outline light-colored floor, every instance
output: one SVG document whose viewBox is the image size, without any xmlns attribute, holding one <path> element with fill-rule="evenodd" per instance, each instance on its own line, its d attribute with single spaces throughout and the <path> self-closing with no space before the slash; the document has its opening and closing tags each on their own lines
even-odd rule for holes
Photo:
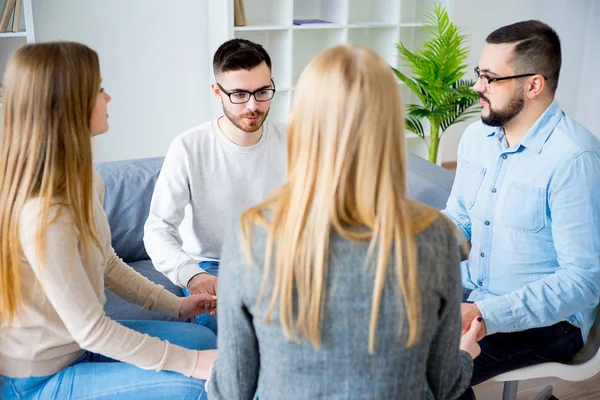
<svg viewBox="0 0 600 400">
<path fill-rule="evenodd" d="M 580 382 L 568 382 L 554 378 L 543 378 L 520 382 L 517 399 L 520 400 L 530 400 L 541 390 L 549 384 L 553 386 L 553 394 L 560 400 L 600 400 L 600 374 L 599 374 L 588 380 Z M 476 386 L 474 389 L 478 400 L 501 400 L 502 394 L 503 383 L 497 382 L 489 382 Z"/>
</svg>

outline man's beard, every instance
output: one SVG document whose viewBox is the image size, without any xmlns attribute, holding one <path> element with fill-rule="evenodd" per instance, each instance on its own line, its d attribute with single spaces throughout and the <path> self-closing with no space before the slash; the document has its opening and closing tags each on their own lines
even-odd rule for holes
<svg viewBox="0 0 600 400">
<path fill-rule="evenodd" d="M 248 133 L 252 133 L 257 131 L 261 128 L 269 113 L 269 110 L 262 112 L 257 112 L 247 113 L 237 116 L 230 112 L 224 107 L 223 108 L 224 114 L 237 128 L 243 131 Z M 252 123 L 248 123 L 244 124 L 243 122 L 246 117 L 258 117 L 257 121 Z"/>
<path fill-rule="evenodd" d="M 484 124 L 494 127 L 503 127 L 520 113 L 524 107 L 523 91 L 522 90 L 517 93 L 515 93 L 507 105 L 503 110 L 494 110 L 489 100 L 480 92 L 478 96 L 488 102 L 488 106 L 489 114 L 486 116 L 481 115 L 481 119 Z"/>
</svg>

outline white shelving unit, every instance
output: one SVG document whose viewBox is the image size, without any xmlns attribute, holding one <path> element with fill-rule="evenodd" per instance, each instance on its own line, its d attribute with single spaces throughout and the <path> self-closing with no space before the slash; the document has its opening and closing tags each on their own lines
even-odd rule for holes
<svg viewBox="0 0 600 400">
<path fill-rule="evenodd" d="M 330 46 L 343 43 L 360 44 L 372 48 L 391 65 L 405 72 L 398 54 L 396 44 L 401 41 L 410 49 L 419 48 L 424 40 L 424 35 L 421 29 L 425 21 L 425 15 L 433 10 L 434 3 L 438 2 L 448 7 L 448 1 L 444 0 L 244 0 L 247 26 L 234 27 L 234 0 L 209 0 L 209 39 L 210 59 L 220 44 L 232 38 L 243 38 L 262 44 L 272 57 L 273 76 L 278 90 L 273 100 L 270 118 L 286 123 L 295 85 L 301 72 L 310 60 L 321 51 Z M 293 19 L 318 19 L 331 22 L 326 24 L 293 25 Z M 417 99 L 402 83 L 401 92 L 405 103 L 413 103 Z M 222 112 L 216 103 L 212 112 L 216 116 Z M 416 136 L 407 132 L 407 138 L 421 140 Z"/>
<path fill-rule="evenodd" d="M 22 0 L 22 5 L 19 26 L 20 30 L 16 32 L 11 31 L 0 33 L 0 82 L 3 78 L 6 66 L 10 58 L 18 48 L 26 44 L 35 42 L 35 37 L 33 23 L 32 5 L 31 0 Z M 0 11 L 4 4 L 5 0 L 0 0 Z M 9 30 L 13 25 L 12 16 L 9 26 Z M 0 108 L 3 106 L 0 102 Z"/>
</svg>

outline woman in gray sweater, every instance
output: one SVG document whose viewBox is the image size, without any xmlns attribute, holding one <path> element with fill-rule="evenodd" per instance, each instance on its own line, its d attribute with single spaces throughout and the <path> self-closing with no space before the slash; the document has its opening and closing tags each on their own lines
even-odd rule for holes
<svg viewBox="0 0 600 400">
<path fill-rule="evenodd" d="M 480 352 L 474 337 L 481 324 L 476 319 L 461 340 L 459 248 L 452 224 L 437 211 L 406 198 L 406 162 L 403 112 L 398 85 L 388 65 L 376 53 L 364 47 L 336 46 L 321 53 L 304 70 L 298 82 L 288 130 L 288 181 L 262 203 L 246 211 L 230 228 L 221 252 L 218 311 L 218 356 L 207 388 L 211 399 L 325 399 L 426 399 L 455 399 L 469 386 L 474 357 Z"/>
</svg>

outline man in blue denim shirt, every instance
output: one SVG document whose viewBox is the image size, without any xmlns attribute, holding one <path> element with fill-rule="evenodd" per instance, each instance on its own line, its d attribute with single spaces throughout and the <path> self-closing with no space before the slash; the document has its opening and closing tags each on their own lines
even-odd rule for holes
<svg viewBox="0 0 600 400">
<path fill-rule="evenodd" d="M 561 63 L 560 41 L 553 29 L 538 21 L 525 21 L 500 28 L 489 35 L 476 70 L 478 79 L 473 89 L 480 95 L 481 119 L 467 128 L 459 146 L 456 179 L 445 211 L 472 245 L 468 260 L 462 264 L 463 303 L 463 332 L 475 316 L 482 316 L 484 321 L 480 342 L 482 353 L 474 362 L 473 386 L 503 372 L 548 361 L 564 362 L 571 359 L 583 346 L 595 318 L 600 290 L 600 140 L 565 114 L 554 99 Z"/>
</svg>

